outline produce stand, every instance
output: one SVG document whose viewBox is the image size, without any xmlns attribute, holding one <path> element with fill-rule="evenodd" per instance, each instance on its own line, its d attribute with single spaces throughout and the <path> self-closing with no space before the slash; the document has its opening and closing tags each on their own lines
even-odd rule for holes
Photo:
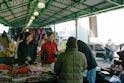
<svg viewBox="0 0 124 83">
<path fill-rule="evenodd" d="M 15 72 L 19 70 L 19 67 L 15 67 L 14 65 L 12 72 L 11 70 L 0 70 L 0 82 L 5 83 L 33 83 L 31 82 L 36 83 L 40 82 L 45 83 L 56 83 L 56 76 L 52 70 L 51 69 L 47 67 L 48 68 L 37 65 L 33 66 L 35 65 L 31 66 L 33 65 L 29 66 L 27 66 L 28 69 L 29 67 L 30 71 L 24 73 L 25 69 L 23 68 L 27 68 L 25 67 L 21 68 L 22 73 L 18 72 L 19 73 Z M 7 73 L 10 72 L 12 73 Z"/>
<path fill-rule="evenodd" d="M 57 83 L 57 79 L 55 74 L 51 69 L 50 67 L 43 67 L 39 65 L 31 65 L 26 67 L 30 69 L 30 71 L 26 73 L 13 73 L 15 74 L 11 73 L 7 73 L 7 72 L 11 72 L 13 71 L 5 70 L 0 70 L 0 82 L 5 83 L 33 83 L 31 82 L 36 83 L 40 83 L 38 82 L 43 83 Z M 96 79 L 96 83 L 122 83 L 120 82 L 111 82 L 110 79 L 115 78 L 115 76 L 119 78 L 119 75 L 115 75 L 110 73 L 109 70 L 110 69 L 100 69 L 102 70 L 97 70 L 97 74 L 96 77 L 97 75 Z M 88 83 L 88 82 L 85 76 L 84 78 L 84 83 Z M 14 66 L 13 70 L 18 69 L 16 68 L 18 67 Z"/>
</svg>

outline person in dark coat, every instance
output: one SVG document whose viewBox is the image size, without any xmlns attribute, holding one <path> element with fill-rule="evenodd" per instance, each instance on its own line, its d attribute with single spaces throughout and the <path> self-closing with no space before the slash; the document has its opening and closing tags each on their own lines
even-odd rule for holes
<svg viewBox="0 0 124 83">
<path fill-rule="evenodd" d="M 92 52 L 90 48 L 87 44 L 80 40 L 78 40 L 78 50 L 83 53 L 85 54 L 87 61 L 87 66 L 88 64 L 87 68 L 88 72 L 87 73 L 87 78 L 89 82 L 90 83 L 95 83 L 96 75 L 96 68 L 97 64 Z"/>
<path fill-rule="evenodd" d="M 32 44 L 31 43 L 33 39 L 31 33 L 27 32 L 25 34 L 24 32 L 24 37 L 23 41 L 19 44 L 17 52 L 18 64 L 21 65 L 27 64 L 31 61 L 32 49 Z"/>
<path fill-rule="evenodd" d="M 37 43 L 36 45 L 35 41 L 33 41 L 29 44 L 30 48 L 30 53 L 31 61 L 28 63 L 33 64 L 34 64 L 35 60 L 36 60 L 37 50 Z"/>
</svg>

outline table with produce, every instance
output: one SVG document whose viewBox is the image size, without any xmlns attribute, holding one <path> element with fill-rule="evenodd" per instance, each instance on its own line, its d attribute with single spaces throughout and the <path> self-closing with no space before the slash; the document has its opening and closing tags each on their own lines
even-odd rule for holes
<svg viewBox="0 0 124 83">
<path fill-rule="evenodd" d="M 54 73 L 50 67 L 43 67 L 39 65 L 38 64 L 25 66 L 26 65 L 22 66 L 10 65 L 0 64 L 0 82 L 5 83 L 3 82 L 8 83 L 23 83 L 27 82 L 26 83 L 34 82 L 38 83 L 36 82 L 49 83 L 55 83 L 56 79 L 56 77 Z"/>
</svg>

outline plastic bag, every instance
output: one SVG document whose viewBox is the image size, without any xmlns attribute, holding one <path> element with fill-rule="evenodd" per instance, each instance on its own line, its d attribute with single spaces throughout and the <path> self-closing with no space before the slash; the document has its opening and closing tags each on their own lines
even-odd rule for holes
<svg viewBox="0 0 124 83">
<path fill-rule="evenodd" d="M 110 78 L 110 80 L 108 81 L 113 82 L 120 82 L 121 83 L 121 81 L 119 77 L 114 75 Z"/>
</svg>

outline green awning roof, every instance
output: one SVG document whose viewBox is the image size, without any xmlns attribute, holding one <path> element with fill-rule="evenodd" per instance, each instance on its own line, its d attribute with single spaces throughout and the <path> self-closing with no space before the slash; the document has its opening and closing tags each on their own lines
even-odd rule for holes
<svg viewBox="0 0 124 83">
<path fill-rule="evenodd" d="M 124 7 L 124 0 L 4 0 L 0 0 L 0 23 L 8 24 L 9 25 L 13 27 L 25 27 L 27 24 L 30 18 L 33 14 L 33 13 L 36 9 L 40 14 L 40 15 L 36 17 L 31 26 L 36 27 L 44 26 L 57 23 L 66 21 L 75 19 L 76 18 L 82 16 L 87 16 L 103 12 L 115 9 Z M 40 2 L 43 1 L 45 3 L 46 7 L 43 9 L 39 9 L 37 8 L 38 2 Z"/>
</svg>

